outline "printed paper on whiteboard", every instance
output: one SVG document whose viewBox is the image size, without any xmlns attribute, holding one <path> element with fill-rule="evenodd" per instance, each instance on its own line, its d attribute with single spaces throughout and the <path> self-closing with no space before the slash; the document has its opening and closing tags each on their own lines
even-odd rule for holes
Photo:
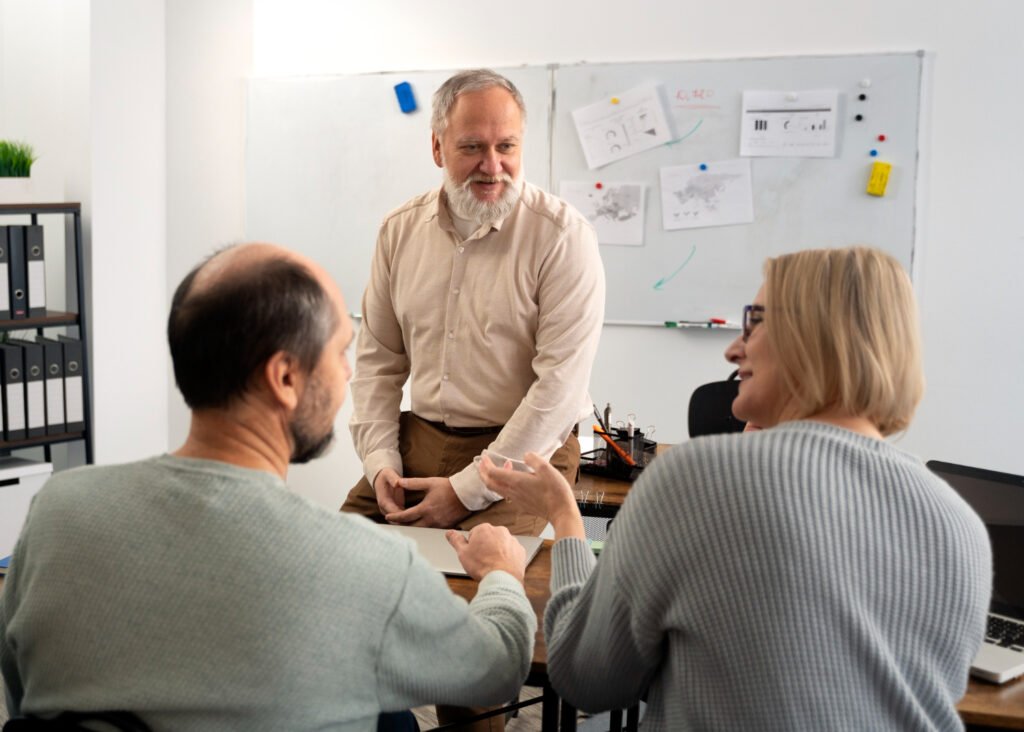
<svg viewBox="0 0 1024 732">
<path fill-rule="evenodd" d="M 740 152 L 742 156 L 799 157 L 835 157 L 839 92 L 834 90 L 816 90 L 812 91 L 744 91 L 743 99 Z"/>
<path fill-rule="evenodd" d="M 644 184 L 603 181 L 598 188 L 593 182 L 561 181 L 559 196 L 573 205 L 589 220 L 597 231 L 599 243 L 603 245 L 618 245 L 639 246 L 643 245 L 644 227 Z"/>
<path fill-rule="evenodd" d="M 706 171 L 698 164 L 681 166 L 665 167 L 660 169 L 663 224 L 664 229 L 670 230 L 749 223 L 753 221 L 752 186 L 750 161 L 746 158 L 706 163 Z"/>
<path fill-rule="evenodd" d="M 656 84 L 632 89 L 588 106 L 574 110 L 572 115 L 588 166 L 593 169 L 663 144 L 672 140 L 672 132 L 659 88 Z"/>
</svg>

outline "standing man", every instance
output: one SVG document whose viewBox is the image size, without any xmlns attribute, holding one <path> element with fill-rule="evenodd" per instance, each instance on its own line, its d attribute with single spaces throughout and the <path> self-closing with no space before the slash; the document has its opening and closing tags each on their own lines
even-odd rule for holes
<svg viewBox="0 0 1024 732">
<path fill-rule="evenodd" d="M 487 558 L 464 565 L 481 584 L 472 605 L 453 595 L 441 575 L 420 558 L 411 543 L 387 534 L 362 518 L 326 511 L 288 492 L 284 483 L 289 463 L 309 461 L 329 445 L 350 372 L 345 352 L 353 333 L 339 290 L 325 271 L 310 260 L 272 245 L 245 245 L 222 251 L 192 271 L 175 292 L 167 329 L 175 376 L 192 416 L 189 437 L 175 453 L 119 466 L 92 466 L 55 475 L 36 496 L 17 545 L 0 602 L 0 663 L 11 716 L 127 710 L 156 730 L 374 730 L 398 728 L 402 719 L 380 714 L 432 702 L 455 704 L 497 703 L 515 696 L 531 662 L 536 619 L 521 584 L 525 562 L 522 547 L 502 528 L 481 526 L 470 533 L 468 546 L 484 550 Z"/>
<path fill-rule="evenodd" d="M 545 522 L 518 509 L 484 486 L 472 461 L 486 449 L 519 460 L 530 450 L 549 457 L 571 484 L 575 482 L 580 456 L 574 426 L 592 409 L 587 390 L 603 318 L 605 286 L 596 233 L 587 220 L 568 204 L 523 180 L 521 160 L 526 111 L 520 93 L 508 79 L 487 69 L 456 73 L 433 96 L 432 147 L 434 162 L 443 169 L 443 186 L 413 199 L 387 216 L 380 230 L 369 283 L 364 296 L 353 389 L 354 411 L 350 427 L 365 473 L 341 508 L 391 522 L 426 526 L 467 528 L 485 522 L 507 526 L 515 533 L 539 534 Z M 410 379 L 412 412 L 400 413 L 403 384 Z"/>
</svg>

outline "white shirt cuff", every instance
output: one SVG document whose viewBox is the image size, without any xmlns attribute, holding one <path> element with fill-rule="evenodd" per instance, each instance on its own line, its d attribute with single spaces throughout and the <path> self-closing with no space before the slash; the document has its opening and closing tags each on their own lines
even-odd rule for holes
<svg viewBox="0 0 1024 732">
<path fill-rule="evenodd" d="M 502 500 L 501 496 L 487 489 L 480 477 L 477 466 L 477 461 L 473 461 L 461 471 L 451 476 L 450 480 L 454 490 L 461 503 L 469 510 L 474 511 L 482 510 L 498 500 Z"/>
</svg>

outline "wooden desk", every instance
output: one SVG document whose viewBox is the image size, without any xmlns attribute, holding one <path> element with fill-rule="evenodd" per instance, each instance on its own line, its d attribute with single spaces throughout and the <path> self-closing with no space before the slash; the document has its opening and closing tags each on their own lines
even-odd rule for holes
<svg viewBox="0 0 1024 732">
<path fill-rule="evenodd" d="M 545 732 L 559 730 L 559 716 L 567 717 L 571 715 L 571 722 L 567 719 L 562 722 L 562 729 L 568 730 L 575 729 L 575 710 L 567 705 L 562 709 L 557 695 L 551 687 L 547 677 L 547 654 L 543 631 L 543 613 L 550 596 L 551 560 L 552 541 L 546 540 L 527 569 L 524 583 L 525 591 L 537 617 L 537 628 L 533 658 L 526 685 L 543 688 L 542 713 L 542 730 Z M 467 600 L 471 600 L 476 594 L 478 583 L 470 578 L 448 577 L 447 581 L 453 592 Z"/>
<path fill-rule="evenodd" d="M 621 507 L 633 483 L 628 481 L 614 479 L 588 473 L 581 471 L 580 478 L 574 489 L 580 511 L 585 516 L 591 516 L 613 518 Z M 674 446 L 670 444 L 659 444 L 656 449 L 656 456 L 661 455 Z"/>
</svg>

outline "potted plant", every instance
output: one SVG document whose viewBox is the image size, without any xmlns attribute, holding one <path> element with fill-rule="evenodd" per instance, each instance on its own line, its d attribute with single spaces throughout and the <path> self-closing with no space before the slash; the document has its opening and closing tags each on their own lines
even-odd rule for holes
<svg viewBox="0 0 1024 732">
<path fill-rule="evenodd" d="M 32 165 L 37 159 L 31 146 L 26 143 L 0 140 L 0 177 L 29 177 Z"/>
</svg>

